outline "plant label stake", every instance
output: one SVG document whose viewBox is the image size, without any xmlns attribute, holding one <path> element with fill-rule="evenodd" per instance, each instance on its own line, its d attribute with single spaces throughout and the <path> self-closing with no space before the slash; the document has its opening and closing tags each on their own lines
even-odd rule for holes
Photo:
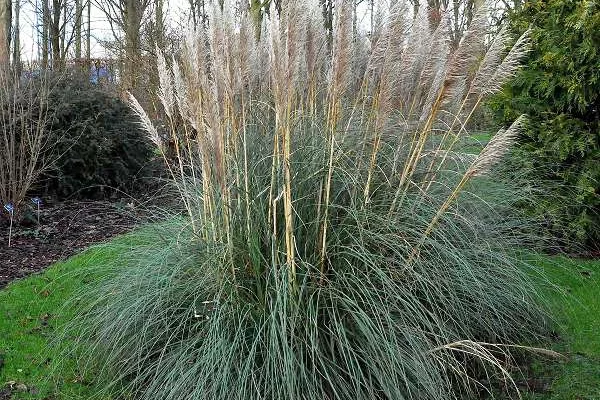
<svg viewBox="0 0 600 400">
<path fill-rule="evenodd" d="M 14 208 L 13 203 L 9 203 L 4 205 L 4 209 L 9 213 L 10 217 L 9 233 L 8 242 L 8 247 L 11 247 L 12 228 L 13 224 Z"/>
<path fill-rule="evenodd" d="M 39 227 L 40 221 L 40 209 L 42 202 L 42 201 L 39 197 L 35 197 L 30 200 L 37 206 L 37 223 Z"/>
</svg>

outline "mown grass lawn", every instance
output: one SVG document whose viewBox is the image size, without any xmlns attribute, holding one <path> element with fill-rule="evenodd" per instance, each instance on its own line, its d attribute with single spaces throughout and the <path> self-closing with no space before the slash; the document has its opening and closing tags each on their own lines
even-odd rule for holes
<svg viewBox="0 0 600 400">
<path fill-rule="evenodd" d="M 562 287 L 565 295 L 555 295 L 549 298 L 551 307 L 559 325 L 560 340 L 552 345 L 553 349 L 567 355 L 567 360 L 560 363 L 537 365 L 537 374 L 552 377 L 552 383 L 547 394 L 530 394 L 525 398 L 539 400 L 600 400 L 600 260 L 572 260 L 562 257 L 549 258 L 539 257 L 538 262 L 553 283 Z"/>
<path fill-rule="evenodd" d="M 123 249 L 144 242 L 143 230 L 116 239 L 107 244 L 92 248 L 64 262 L 56 264 L 44 273 L 12 284 L 0 291 L 0 400 L 10 387 L 14 399 L 88 399 L 97 391 L 88 378 L 81 376 L 72 359 L 60 363 L 60 370 L 56 370 L 57 347 L 53 340 L 54 334 L 60 330 L 63 323 L 73 316 L 63 306 L 76 289 L 90 279 L 95 279 L 92 274 L 73 274 L 84 270 L 91 265 L 97 266 L 114 259 Z M 539 376 L 552 376 L 552 382 L 549 392 L 542 394 L 526 394 L 524 398 L 539 400 L 600 400 L 600 261 L 582 261 L 563 258 L 538 256 L 535 262 L 546 271 L 551 281 L 564 289 L 565 295 L 555 294 L 549 299 L 560 326 L 561 341 L 552 344 L 554 349 L 568 356 L 568 361 L 540 364 L 535 367 Z"/>
<path fill-rule="evenodd" d="M 96 390 L 76 368 L 74 360 L 60 360 L 60 371 L 56 369 L 58 353 L 54 334 L 60 331 L 62 325 L 72 317 L 64 305 L 76 290 L 89 279 L 95 279 L 91 274 L 73 273 L 85 271 L 86 266 L 99 265 L 115 258 L 123 249 L 144 242 L 143 231 L 120 237 L 107 244 L 94 247 L 64 262 L 55 264 L 44 273 L 13 283 L 0 291 L 0 399 L 5 399 L 8 392 L 12 392 L 13 399 L 89 399 Z"/>
</svg>

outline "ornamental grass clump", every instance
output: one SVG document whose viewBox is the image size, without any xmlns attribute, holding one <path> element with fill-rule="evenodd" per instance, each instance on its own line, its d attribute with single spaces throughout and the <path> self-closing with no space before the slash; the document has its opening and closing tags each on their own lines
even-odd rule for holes
<svg viewBox="0 0 600 400">
<path fill-rule="evenodd" d="M 318 2 L 284 1 L 279 11 L 272 7 L 258 32 L 249 16 L 226 6 L 213 9 L 207 29 L 189 36 L 176 59 L 159 58 L 160 95 L 171 131 L 168 142 L 158 133 L 134 97 L 131 103 L 154 142 L 164 152 L 175 152 L 177 161 L 165 156 L 186 213 L 149 230 L 152 239 L 124 253 L 118 265 L 102 265 L 100 281 L 85 287 L 78 304 L 80 316 L 73 324 L 82 363 L 107 380 L 106 390 L 142 399 L 457 399 L 478 393 L 485 381 L 511 383 L 507 364 L 511 348 L 543 332 L 545 319 L 527 269 L 515 255 L 516 249 L 534 244 L 529 227 L 513 206 L 530 197 L 518 183 L 518 173 L 510 175 L 497 167 L 518 133 L 523 119 L 496 134 L 477 155 L 464 149 L 472 147 L 466 126 L 478 105 L 516 71 L 529 46 L 526 34 L 509 50 L 504 30 L 489 43 L 486 7 L 480 8 L 457 49 L 451 49 L 446 19 L 433 27 L 424 9 L 413 19 L 408 3 L 399 1 L 368 39 L 353 31 L 350 3 L 338 0 L 331 43 L 323 27 Z"/>
</svg>

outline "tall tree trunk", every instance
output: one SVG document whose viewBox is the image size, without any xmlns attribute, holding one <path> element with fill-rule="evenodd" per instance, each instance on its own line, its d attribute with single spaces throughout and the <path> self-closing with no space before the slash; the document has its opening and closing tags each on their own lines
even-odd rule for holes
<svg viewBox="0 0 600 400">
<path fill-rule="evenodd" d="M 61 66 L 64 62 L 66 65 L 67 53 L 67 45 L 66 36 L 67 28 L 66 30 L 66 23 L 68 18 L 68 12 L 67 7 L 66 0 L 61 0 L 61 4 L 63 13 L 63 18 L 61 24 L 65 24 L 63 27 L 59 26 L 61 33 Z"/>
<path fill-rule="evenodd" d="M 352 8 L 352 29 L 353 37 L 356 38 L 358 30 L 357 23 L 358 16 L 356 15 L 358 14 L 357 9 L 357 4 L 356 0 L 351 0 L 353 1 Z"/>
<path fill-rule="evenodd" d="M 189 9 L 191 13 L 192 22 L 195 30 L 198 26 L 198 20 L 196 10 L 195 0 L 188 0 L 189 5 Z"/>
<path fill-rule="evenodd" d="M 192 16 L 192 21 L 195 29 L 201 26 L 205 28 L 205 0 L 188 0 L 189 2 L 190 9 Z M 250 3 L 254 2 L 254 0 L 250 0 Z M 261 2 L 258 0 L 257 1 Z"/>
<path fill-rule="evenodd" d="M 333 35 L 333 0 L 320 0 L 324 20 L 324 24 L 327 34 L 327 41 L 328 49 L 332 49 Z"/>
<path fill-rule="evenodd" d="M 53 0 L 52 17 L 50 27 L 50 38 L 52 49 L 52 68 L 55 70 L 60 69 L 61 51 L 61 34 L 60 30 L 61 8 L 61 0 Z"/>
<path fill-rule="evenodd" d="M 6 73 L 10 67 L 10 42 L 12 18 L 12 4 L 11 0 L 0 0 L 0 67 L 2 73 Z"/>
<path fill-rule="evenodd" d="M 163 49 L 165 44 L 164 29 L 165 25 L 164 16 L 163 9 L 164 11 L 164 0 L 154 0 L 155 12 L 155 33 L 154 31 L 155 37 L 155 43 L 159 48 Z"/>
<path fill-rule="evenodd" d="M 262 24 L 263 14 L 263 5 L 261 0 L 249 0 L 249 13 L 251 17 L 254 24 L 255 31 L 255 35 L 258 39 L 260 37 Z"/>
<path fill-rule="evenodd" d="M 83 7 L 82 0 L 76 0 L 75 13 L 75 57 L 79 62 L 82 56 L 82 19 Z"/>
<path fill-rule="evenodd" d="M 453 27 L 451 30 L 451 43 L 453 48 L 457 48 L 460 41 L 461 36 L 460 27 L 460 0 L 453 0 Z"/>
<path fill-rule="evenodd" d="M 124 90 L 131 90 L 135 88 L 137 83 L 136 75 L 140 59 L 140 34 L 142 6 L 139 0 L 125 0 L 124 20 L 125 40 L 125 58 L 123 80 Z"/>
<path fill-rule="evenodd" d="M 16 76 L 21 76 L 21 63 L 20 24 L 20 0 L 15 0 L 14 21 L 14 28 L 13 51 L 13 57 L 14 69 Z"/>
<path fill-rule="evenodd" d="M 369 1 L 370 15 L 370 32 L 372 36 L 374 34 L 375 18 L 374 20 L 375 14 L 375 5 L 374 7 L 375 0 L 371 0 Z"/>
<path fill-rule="evenodd" d="M 420 1 L 418 0 L 411 0 L 411 1 L 413 5 L 413 18 L 416 18 L 418 14 L 420 7 Z"/>
<path fill-rule="evenodd" d="M 91 65 L 91 0 L 87 0 L 87 21 L 86 48 L 86 66 L 88 70 L 88 72 Z"/>
<path fill-rule="evenodd" d="M 42 13 L 43 17 L 42 38 L 42 69 L 44 70 L 48 69 L 49 65 L 49 55 L 50 51 L 49 46 L 50 19 L 50 13 L 48 0 L 42 0 Z"/>
<path fill-rule="evenodd" d="M 207 21 L 205 5 L 205 0 L 196 0 L 197 9 L 198 11 L 199 21 L 203 29 L 206 29 L 206 25 Z"/>
</svg>

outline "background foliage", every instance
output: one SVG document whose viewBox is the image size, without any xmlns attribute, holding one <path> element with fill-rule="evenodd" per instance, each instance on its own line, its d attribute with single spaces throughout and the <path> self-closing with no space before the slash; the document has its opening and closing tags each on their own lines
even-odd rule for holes
<svg viewBox="0 0 600 400">
<path fill-rule="evenodd" d="M 512 16 L 512 27 L 519 34 L 531 26 L 533 48 L 525 67 L 493 102 L 499 121 L 505 123 L 524 113 L 529 114 L 530 122 L 523 138 L 521 149 L 525 152 L 527 163 L 544 179 L 555 183 L 553 196 L 549 196 L 550 201 L 537 204 L 536 211 L 545 214 L 553 233 L 566 241 L 575 240 L 589 246 L 598 246 L 600 238 L 600 68 L 600 5 L 597 1 L 547 0 L 533 0 L 527 2 L 521 12 Z"/>
</svg>

